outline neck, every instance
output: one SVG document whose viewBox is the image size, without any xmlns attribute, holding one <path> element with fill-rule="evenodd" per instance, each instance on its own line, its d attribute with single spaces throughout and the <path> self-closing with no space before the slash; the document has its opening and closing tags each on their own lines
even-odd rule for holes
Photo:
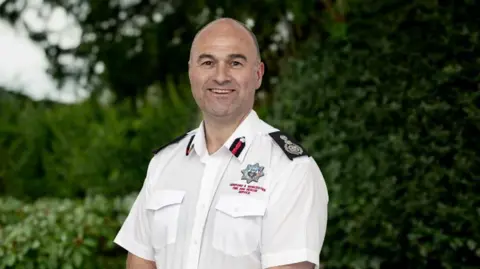
<svg viewBox="0 0 480 269">
<path fill-rule="evenodd" d="M 209 154 L 211 154 L 217 151 L 222 147 L 227 140 L 233 133 L 245 118 L 247 117 L 248 113 L 235 119 L 222 120 L 204 116 L 204 120 L 205 138 L 206 143 Z"/>
</svg>

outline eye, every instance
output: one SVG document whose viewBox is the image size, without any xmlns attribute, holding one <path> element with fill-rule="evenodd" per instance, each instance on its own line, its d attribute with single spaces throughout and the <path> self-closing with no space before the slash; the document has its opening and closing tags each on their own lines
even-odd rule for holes
<svg viewBox="0 0 480 269">
<path fill-rule="evenodd" d="M 234 67 L 237 67 L 242 66 L 242 63 L 238 61 L 232 61 L 231 65 Z"/>
<path fill-rule="evenodd" d="M 213 65 L 213 61 L 209 60 L 202 62 L 201 65 L 206 66 L 212 66 Z"/>
</svg>

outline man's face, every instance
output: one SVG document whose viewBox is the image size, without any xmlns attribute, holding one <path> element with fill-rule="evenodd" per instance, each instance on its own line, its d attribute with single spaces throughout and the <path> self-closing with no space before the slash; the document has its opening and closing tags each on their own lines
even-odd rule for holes
<svg viewBox="0 0 480 269">
<path fill-rule="evenodd" d="M 253 107 L 255 91 L 260 87 L 264 70 L 263 64 L 258 59 L 254 41 L 247 31 L 240 26 L 225 22 L 218 22 L 208 27 L 200 33 L 192 46 L 189 68 L 189 75 L 193 96 L 201 110 L 208 116 L 218 119 L 234 119 L 244 116 Z"/>
</svg>

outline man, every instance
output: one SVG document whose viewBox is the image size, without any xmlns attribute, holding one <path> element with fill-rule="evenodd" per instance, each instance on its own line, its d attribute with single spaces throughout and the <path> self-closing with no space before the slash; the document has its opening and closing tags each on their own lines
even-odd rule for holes
<svg viewBox="0 0 480 269">
<path fill-rule="evenodd" d="M 198 33 L 192 44 L 189 63 L 189 75 L 193 96 L 202 112 L 203 120 L 199 127 L 156 151 L 149 165 L 144 185 L 114 242 L 128 250 L 127 269 L 261 269 L 265 268 L 286 269 L 305 269 L 319 267 L 319 256 L 326 231 L 328 195 L 323 176 L 315 161 L 291 138 L 259 119 L 253 108 L 255 92 L 261 85 L 264 70 L 255 36 L 240 23 L 231 19 L 219 19 L 209 24 Z"/>
</svg>

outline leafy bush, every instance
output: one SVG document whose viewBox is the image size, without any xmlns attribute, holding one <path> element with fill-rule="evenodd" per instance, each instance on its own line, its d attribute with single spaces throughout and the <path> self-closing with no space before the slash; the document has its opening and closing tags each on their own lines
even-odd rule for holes
<svg viewBox="0 0 480 269">
<path fill-rule="evenodd" d="M 127 102 L 114 105 L 101 105 L 92 100 L 81 104 L 71 105 L 45 105 L 13 99 L 1 99 L 0 104 L 0 112 L 2 116 L 0 120 L 0 193 L 33 200 L 44 196 L 67 197 L 83 197 L 88 193 L 100 193 L 104 195 L 124 195 L 141 188 L 152 149 L 183 133 L 197 123 L 196 108 L 187 86 L 171 86 L 161 91 L 163 95 L 159 97 L 151 96 L 147 98 L 147 102 L 136 111 L 132 110 Z"/>
<path fill-rule="evenodd" d="M 473 268 L 480 264 L 480 187 L 479 177 L 480 127 L 480 63 L 480 16 L 480 6 L 468 1 L 443 6 L 433 1 L 430 5 L 391 1 L 362 1 L 358 5 L 352 1 L 346 24 L 336 29 L 348 29 L 345 35 L 324 35 L 326 39 L 315 38 L 303 48 L 297 58 L 285 61 L 269 118 L 271 122 L 289 132 L 302 141 L 321 166 L 328 184 L 331 199 L 329 223 L 322 259 L 327 268 Z"/>
<path fill-rule="evenodd" d="M 87 197 L 83 200 L 74 200 L 55 198 L 42 198 L 31 204 L 12 198 L 0 197 L 0 258 L 0 269 L 15 268 L 35 269 L 60 268 L 123 268 L 125 263 L 125 255 L 114 245 L 113 240 L 134 201 L 136 193 L 122 198 L 107 199 L 102 196 Z"/>
</svg>

